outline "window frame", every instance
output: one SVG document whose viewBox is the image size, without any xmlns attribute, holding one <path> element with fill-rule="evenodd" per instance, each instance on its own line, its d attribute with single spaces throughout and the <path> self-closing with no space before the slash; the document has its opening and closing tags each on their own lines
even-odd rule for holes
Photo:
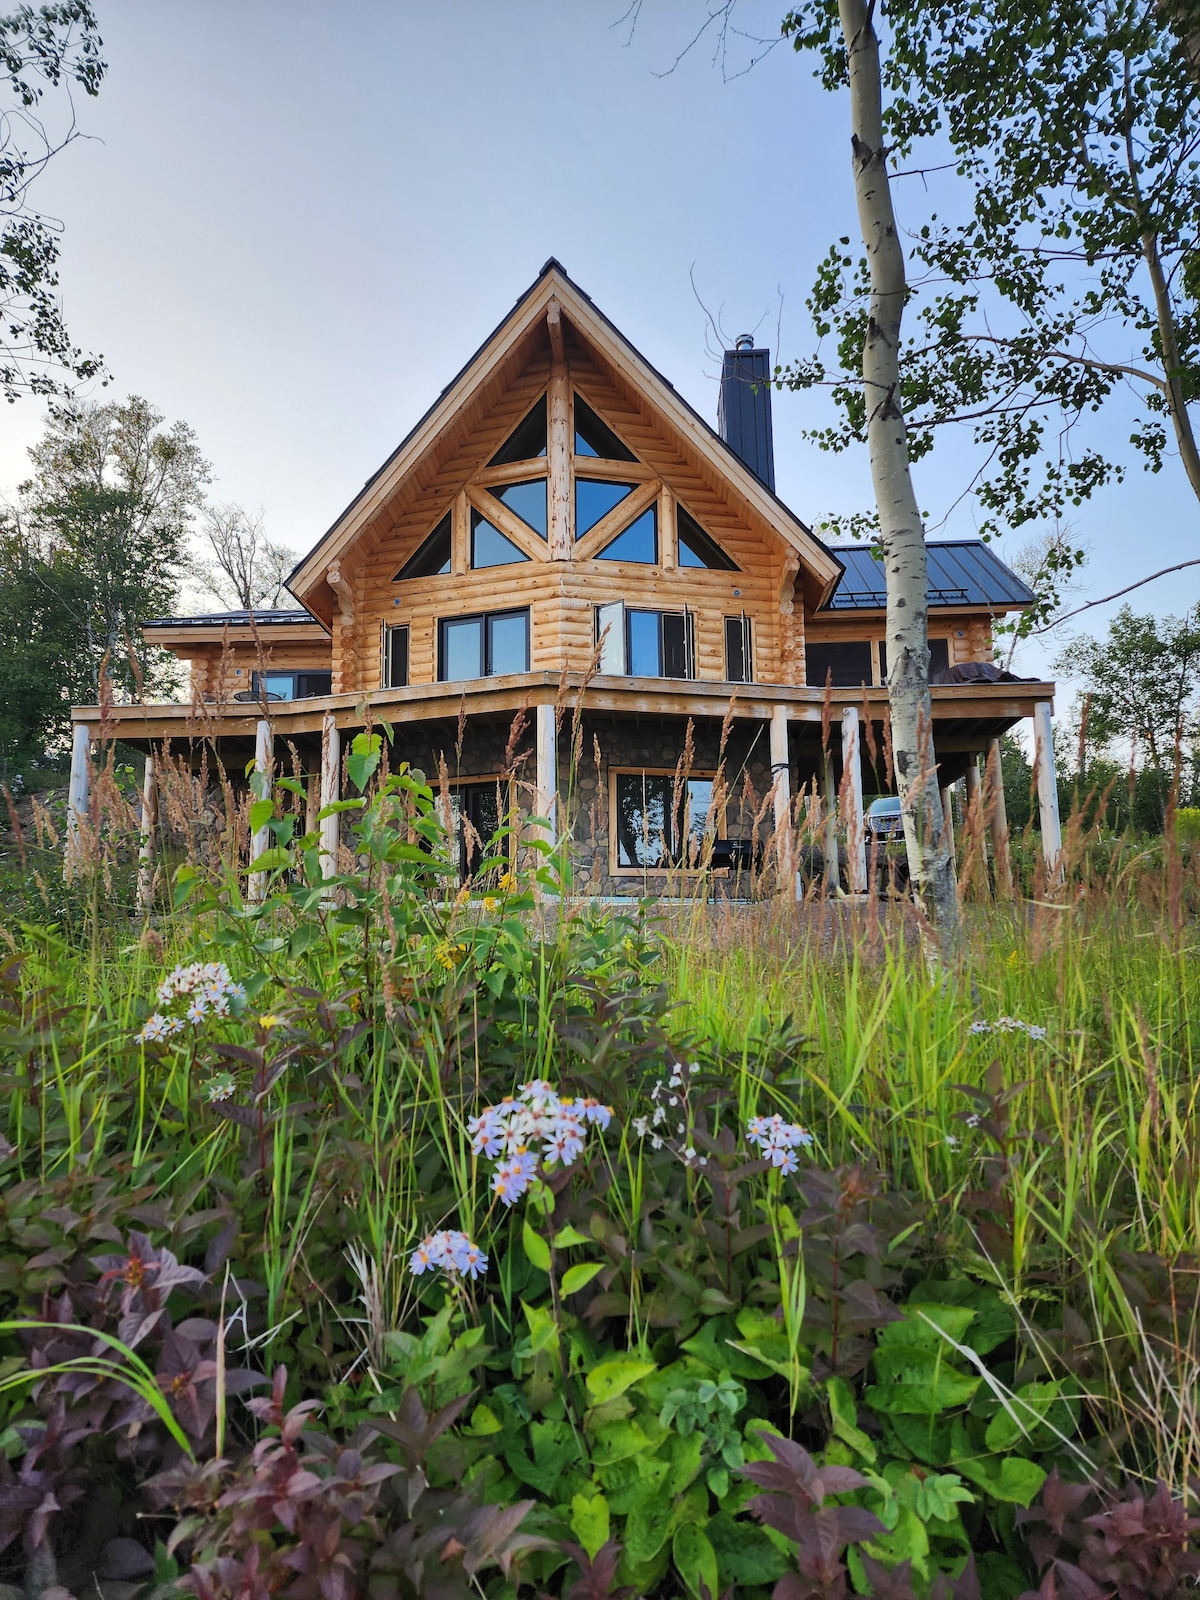
<svg viewBox="0 0 1200 1600">
<path fill-rule="evenodd" d="M 291 704 L 303 699 L 322 698 L 332 693 L 332 669 L 322 668 L 300 667 L 299 668 L 253 669 L 251 676 L 251 693 L 264 704 Z M 314 675 L 324 676 L 330 678 L 330 687 L 322 693 L 300 696 L 295 693 L 298 679 Z M 271 691 L 265 691 L 264 679 L 271 676 L 280 677 L 288 676 L 292 681 L 292 693 L 288 696 L 265 698 Z"/>
<path fill-rule="evenodd" d="M 392 624 L 385 621 L 382 626 L 381 655 L 381 676 L 380 680 L 382 688 L 402 688 L 410 686 L 411 678 L 411 626 L 408 622 Z M 405 635 L 404 654 L 404 680 L 401 684 L 393 681 L 393 638 L 401 634 Z"/>
<path fill-rule="evenodd" d="M 623 671 L 618 675 L 626 677 L 648 677 L 632 672 L 632 645 L 630 619 L 633 614 L 653 616 L 658 619 L 658 663 L 660 671 L 653 677 L 653 681 L 696 682 L 695 612 L 686 605 L 680 608 L 660 608 L 632 606 L 622 601 L 622 627 Z M 683 623 L 683 648 L 686 671 L 684 675 L 668 674 L 663 670 L 666 665 L 666 645 L 663 622 L 668 617 L 681 619 Z M 600 640 L 602 603 L 593 603 L 593 642 L 596 646 Z"/>
<path fill-rule="evenodd" d="M 734 683 L 751 684 L 755 683 L 754 670 L 754 652 L 753 619 L 746 611 L 736 614 L 725 614 L 722 619 L 726 677 L 724 681 Z M 730 632 L 731 624 L 740 631 L 743 657 L 744 676 L 735 679 L 730 672 Z"/>
<path fill-rule="evenodd" d="M 519 616 L 525 618 L 525 664 L 521 672 L 529 673 L 532 650 L 530 607 L 503 608 L 491 612 L 477 611 L 437 618 L 437 666 L 439 683 L 470 683 L 501 675 L 489 670 L 492 653 L 492 624 L 499 619 Z M 448 625 L 468 623 L 480 622 L 480 665 L 482 670 L 475 678 L 450 678 L 446 676 L 446 630 Z"/>
<path fill-rule="evenodd" d="M 516 778 L 511 774 L 496 772 L 490 774 L 466 775 L 449 779 L 446 786 L 449 796 L 464 788 L 489 786 L 500 791 L 506 799 L 501 816 L 501 825 L 505 817 L 516 813 L 519 801 Z M 447 835 L 452 834 L 453 812 L 443 809 L 443 793 L 435 786 L 435 804 Z M 466 843 L 465 831 L 456 835 L 460 885 L 472 877 L 472 873 L 463 871 Z M 510 833 L 505 846 L 510 868 L 516 862 L 520 831 L 519 825 Z M 484 885 L 478 890 L 481 895 L 487 891 Z"/>
<path fill-rule="evenodd" d="M 618 782 L 622 777 L 665 778 L 673 785 L 678 775 L 678 768 L 621 766 L 609 765 L 608 770 L 608 812 L 609 816 L 608 865 L 610 878 L 629 878 L 665 877 L 671 874 L 695 876 L 707 870 L 701 866 L 690 866 L 679 861 L 662 866 L 621 866 L 620 861 L 619 836 L 617 826 L 618 804 Z M 713 840 L 727 839 L 727 811 L 728 799 L 727 795 L 713 813 L 714 829 Z M 682 780 L 685 784 L 696 781 L 715 783 L 719 775 L 717 769 L 689 771 Z M 713 874 L 727 874 L 728 868 L 719 867 L 706 869 Z"/>
</svg>

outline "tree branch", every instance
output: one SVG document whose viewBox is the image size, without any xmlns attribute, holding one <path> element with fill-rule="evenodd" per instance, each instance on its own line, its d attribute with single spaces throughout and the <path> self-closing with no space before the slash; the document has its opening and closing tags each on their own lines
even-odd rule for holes
<svg viewBox="0 0 1200 1600">
<path fill-rule="evenodd" d="M 1108 596 L 1090 601 L 1064 614 L 1039 628 L 1031 629 L 1024 637 L 1033 637 L 1050 631 L 1067 620 L 1087 610 L 1110 602 L 1165 575 L 1200 564 L 1200 558 L 1194 558 L 1163 569 L 1121 589 Z"/>
</svg>

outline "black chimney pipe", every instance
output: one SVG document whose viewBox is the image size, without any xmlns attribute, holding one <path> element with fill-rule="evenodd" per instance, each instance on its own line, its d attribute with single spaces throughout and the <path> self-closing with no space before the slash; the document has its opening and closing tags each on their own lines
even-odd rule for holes
<svg viewBox="0 0 1200 1600">
<path fill-rule="evenodd" d="M 760 480 L 773 492 L 775 486 L 769 349 L 755 347 L 752 335 L 738 336 L 735 349 L 724 351 L 719 400 L 718 430 L 722 438 Z"/>
</svg>

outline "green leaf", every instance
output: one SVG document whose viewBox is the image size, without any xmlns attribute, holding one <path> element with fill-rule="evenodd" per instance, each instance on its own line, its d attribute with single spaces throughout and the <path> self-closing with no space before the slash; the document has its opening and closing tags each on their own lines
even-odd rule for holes
<svg viewBox="0 0 1200 1600">
<path fill-rule="evenodd" d="M 1002 1461 L 998 1477 L 988 1485 L 989 1491 L 996 1499 L 1027 1508 L 1040 1490 L 1047 1475 L 1046 1471 L 1035 1463 L 1020 1456 L 1007 1456 Z"/>
<path fill-rule="evenodd" d="M 1024 1438 L 1029 1438 L 1046 1419 L 1060 1397 L 1061 1387 L 1057 1382 L 1042 1383 L 1034 1382 L 1020 1386 L 988 1424 L 985 1436 L 986 1447 L 999 1454 L 1009 1450 Z"/>
<path fill-rule="evenodd" d="M 857 1410 L 853 1392 L 846 1380 L 835 1376 L 828 1381 L 827 1389 L 834 1434 L 865 1460 L 873 1464 L 876 1459 L 876 1449 L 869 1437 L 857 1425 Z"/>
<path fill-rule="evenodd" d="M 379 734 L 362 732 L 354 736 L 351 746 L 351 751 L 346 760 L 347 776 L 361 794 L 380 763 L 382 752 L 382 738 Z"/>
<path fill-rule="evenodd" d="M 562 1292 L 567 1295 L 574 1294 L 583 1288 L 603 1270 L 604 1262 L 578 1264 L 569 1268 L 562 1278 Z"/>
<path fill-rule="evenodd" d="M 522 1229 L 522 1243 L 526 1257 L 534 1267 L 548 1273 L 551 1265 L 550 1248 L 546 1242 L 531 1226 L 528 1219 L 524 1219 Z"/>
<path fill-rule="evenodd" d="M 273 800 L 269 798 L 255 800 L 249 808 L 249 828 L 252 834 L 264 828 L 274 815 L 275 811 L 275 805 Z"/>
<path fill-rule="evenodd" d="M 716 1600 L 719 1592 L 719 1578 L 716 1554 L 706 1533 L 693 1524 L 685 1524 L 675 1532 L 672 1548 L 672 1555 L 675 1566 L 691 1594 L 699 1597 L 706 1594 L 708 1600 Z"/>
<path fill-rule="evenodd" d="M 774 1584 L 788 1568 L 788 1558 L 774 1546 L 765 1532 L 748 1521 L 735 1520 L 730 1513 L 722 1511 L 709 1521 L 705 1530 L 716 1555 L 722 1589 L 731 1586 L 737 1591 L 750 1587 L 766 1587 Z"/>
<path fill-rule="evenodd" d="M 492 1435 L 502 1431 L 503 1425 L 492 1410 L 485 1404 L 481 1403 L 475 1407 L 471 1414 L 469 1425 L 464 1431 L 476 1437 Z"/>
<path fill-rule="evenodd" d="M 639 1563 L 651 1560 L 659 1551 L 667 1540 L 674 1511 L 673 1502 L 668 1496 L 649 1496 L 631 1509 L 625 1525 L 625 1547 L 630 1563 Z"/>
<path fill-rule="evenodd" d="M 602 1362 L 586 1375 L 586 1386 L 593 1403 L 601 1404 L 611 1400 L 622 1394 L 632 1385 L 657 1370 L 655 1364 L 625 1354 Z"/>
<path fill-rule="evenodd" d="M 603 1494 L 599 1492 L 589 1497 L 577 1492 L 572 1498 L 571 1505 L 570 1526 L 578 1542 L 592 1559 L 607 1541 L 610 1533 L 610 1513 L 608 1504 Z"/>
<path fill-rule="evenodd" d="M 559 1331 L 550 1311 L 540 1308 L 532 1307 L 523 1301 L 521 1303 L 530 1328 L 530 1346 L 533 1353 L 557 1349 L 559 1340 Z"/>
<path fill-rule="evenodd" d="M 252 873 L 267 872 L 288 868 L 292 863 L 291 855 L 287 850 L 277 846 L 272 846 L 265 851 L 249 864 L 248 871 Z"/>
<path fill-rule="evenodd" d="M 554 1237 L 553 1243 L 556 1248 L 593 1244 L 595 1241 L 569 1224 L 562 1228 Z"/>
</svg>

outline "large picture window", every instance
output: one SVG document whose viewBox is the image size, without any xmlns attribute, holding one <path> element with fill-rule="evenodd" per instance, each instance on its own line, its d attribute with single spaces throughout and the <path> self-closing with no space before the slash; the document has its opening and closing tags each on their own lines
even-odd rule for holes
<svg viewBox="0 0 1200 1600">
<path fill-rule="evenodd" d="M 262 673 L 254 672 L 252 680 L 253 693 L 258 698 L 271 701 L 284 701 L 329 695 L 332 691 L 332 673 L 327 670 L 301 670 L 282 672 L 268 670 Z"/>
<path fill-rule="evenodd" d="M 675 867 L 698 867 L 702 861 L 706 840 L 717 837 L 721 830 L 713 806 L 714 780 L 711 776 L 681 779 L 674 773 L 617 772 L 612 777 L 612 815 L 616 870 L 663 870 Z"/>
<path fill-rule="evenodd" d="M 603 672 L 631 676 L 692 679 L 695 675 L 694 618 L 690 612 L 661 612 L 628 608 L 620 601 L 595 608 L 595 635 L 600 647 L 600 667 Z"/>
<path fill-rule="evenodd" d="M 516 610 L 442 619 L 439 624 L 439 681 L 456 681 L 529 672 L 529 613 L 527 609 Z"/>
</svg>

